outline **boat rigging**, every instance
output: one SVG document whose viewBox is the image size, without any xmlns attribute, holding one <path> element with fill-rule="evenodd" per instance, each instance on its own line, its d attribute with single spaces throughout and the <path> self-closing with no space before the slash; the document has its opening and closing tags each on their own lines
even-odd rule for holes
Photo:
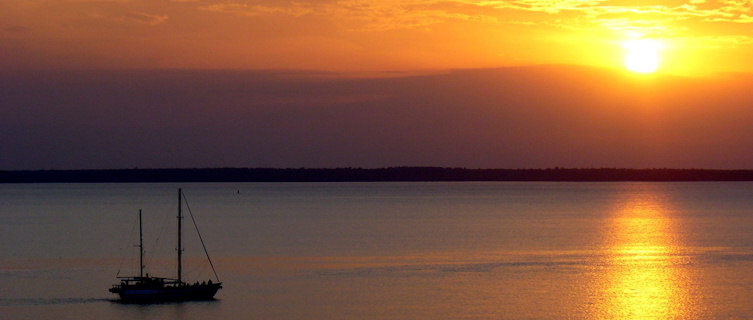
<svg viewBox="0 0 753 320">
<path fill-rule="evenodd" d="M 139 210 L 139 276 L 117 277 L 121 282 L 112 286 L 109 291 L 118 295 L 123 302 L 135 302 L 144 303 L 174 301 L 212 300 L 217 292 L 222 286 L 222 282 L 220 281 L 190 209 L 186 203 L 189 213 L 209 263 L 215 276 L 216 282 L 210 280 L 191 284 L 183 282 L 182 271 L 182 221 L 183 191 L 178 188 L 178 210 L 177 270 L 177 278 L 160 277 L 144 276 L 144 270 L 145 266 L 143 260 L 144 253 L 143 242 L 142 217 L 141 210 Z"/>
</svg>

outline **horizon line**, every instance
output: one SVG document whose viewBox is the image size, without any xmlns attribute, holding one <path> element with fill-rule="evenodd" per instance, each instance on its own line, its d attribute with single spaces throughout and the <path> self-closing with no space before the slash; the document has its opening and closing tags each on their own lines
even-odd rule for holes
<svg viewBox="0 0 753 320">
<path fill-rule="evenodd" d="M 654 181 L 658 182 L 725 181 L 753 181 L 753 169 L 675 169 L 665 168 L 643 169 L 615 168 L 561 168 L 517 169 L 472 169 L 456 167 L 407 167 L 361 168 L 346 167 L 340 168 L 233 168 L 221 168 L 101 169 L 45 170 L 18 170 L 14 171 L 0 170 L 0 183 L 147 183 L 170 182 L 453 182 L 514 181 L 589 182 Z"/>
</svg>

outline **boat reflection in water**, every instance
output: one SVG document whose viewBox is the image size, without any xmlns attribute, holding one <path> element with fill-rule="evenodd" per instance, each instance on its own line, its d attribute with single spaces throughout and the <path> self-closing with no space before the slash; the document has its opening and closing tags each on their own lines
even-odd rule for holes
<svg viewBox="0 0 753 320">
<path fill-rule="evenodd" d="M 605 237 L 606 253 L 604 271 L 596 280 L 600 293 L 593 306 L 597 308 L 591 313 L 594 319 L 681 319 L 691 316 L 689 309 L 693 307 L 689 300 L 686 285 L 687 277 L 686 273 L 687 255 L 683 254 L 672 217 L 672 213 L 661 196 L 661 192 L 652 193 L 648 189 L 646 193 L 639 193 L 637 198 L 628 199 L 620 204 L 616 210 Z"/>
</svg>

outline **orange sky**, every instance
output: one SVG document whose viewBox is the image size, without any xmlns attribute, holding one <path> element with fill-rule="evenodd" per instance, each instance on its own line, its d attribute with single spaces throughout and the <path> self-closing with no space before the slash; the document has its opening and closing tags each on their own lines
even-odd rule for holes
<svg viewBox="0 0 753 320">
<path fill-rule="evenodd" d="M 338 1 L 227 0 L 0 0 L 0 169 L 175 167 L 332 167 L 441 166 L 521 168 L 534 167 L 751 168 L 753 153 L 753 7 L 752 1 L 511 0 L 507 1 L 432 0 Z M 652 43 L 659 48 L 658 73 L 647 76 L 624 71 L 627 43 Z M 656 58 L 656 51 L 634 56 Z"/>
<path fill-rule="evenodd" d="M 118 68 L 285 69 L 327 70 L 348 72 L 492 67 L 547 64 L 574 64 L 621 68 L 624 54 L 620 42 L 636 38 L 660 39 L 663 43 L 660 72 L 688 75 L 722 72 L 753 72 L 753 4 L 749 1 L 728 0 L 720 1 L 691 0 L 687 1 L 515 0 L 507 1 L 433 0 L 333 1 L 230 0 L 226 1 L 184 0 L 3 0 L 0 4 L 0 68 L 27 69 L 63 68 L 106 69 Z"/>
</svg>

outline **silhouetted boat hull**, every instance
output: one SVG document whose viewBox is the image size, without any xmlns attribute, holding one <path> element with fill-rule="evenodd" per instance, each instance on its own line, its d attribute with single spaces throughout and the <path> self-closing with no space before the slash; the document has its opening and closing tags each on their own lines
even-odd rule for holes
<svg viewBox="0 0 753 320">
<path fill-rule="evenodd" d="M 121 284 L 115 285 L 108 291 L 119 295 L 121 301 L 126 302 L 146 303 L 157 302 L 193 301 L 208 300 L 213 300 L 218 290 L 222 288 L 222 283 L 198 283 L 192 284 L 180 283 L 174 280 L 161 278 L 145 277 L 122 278 Z"/>
</svg>

